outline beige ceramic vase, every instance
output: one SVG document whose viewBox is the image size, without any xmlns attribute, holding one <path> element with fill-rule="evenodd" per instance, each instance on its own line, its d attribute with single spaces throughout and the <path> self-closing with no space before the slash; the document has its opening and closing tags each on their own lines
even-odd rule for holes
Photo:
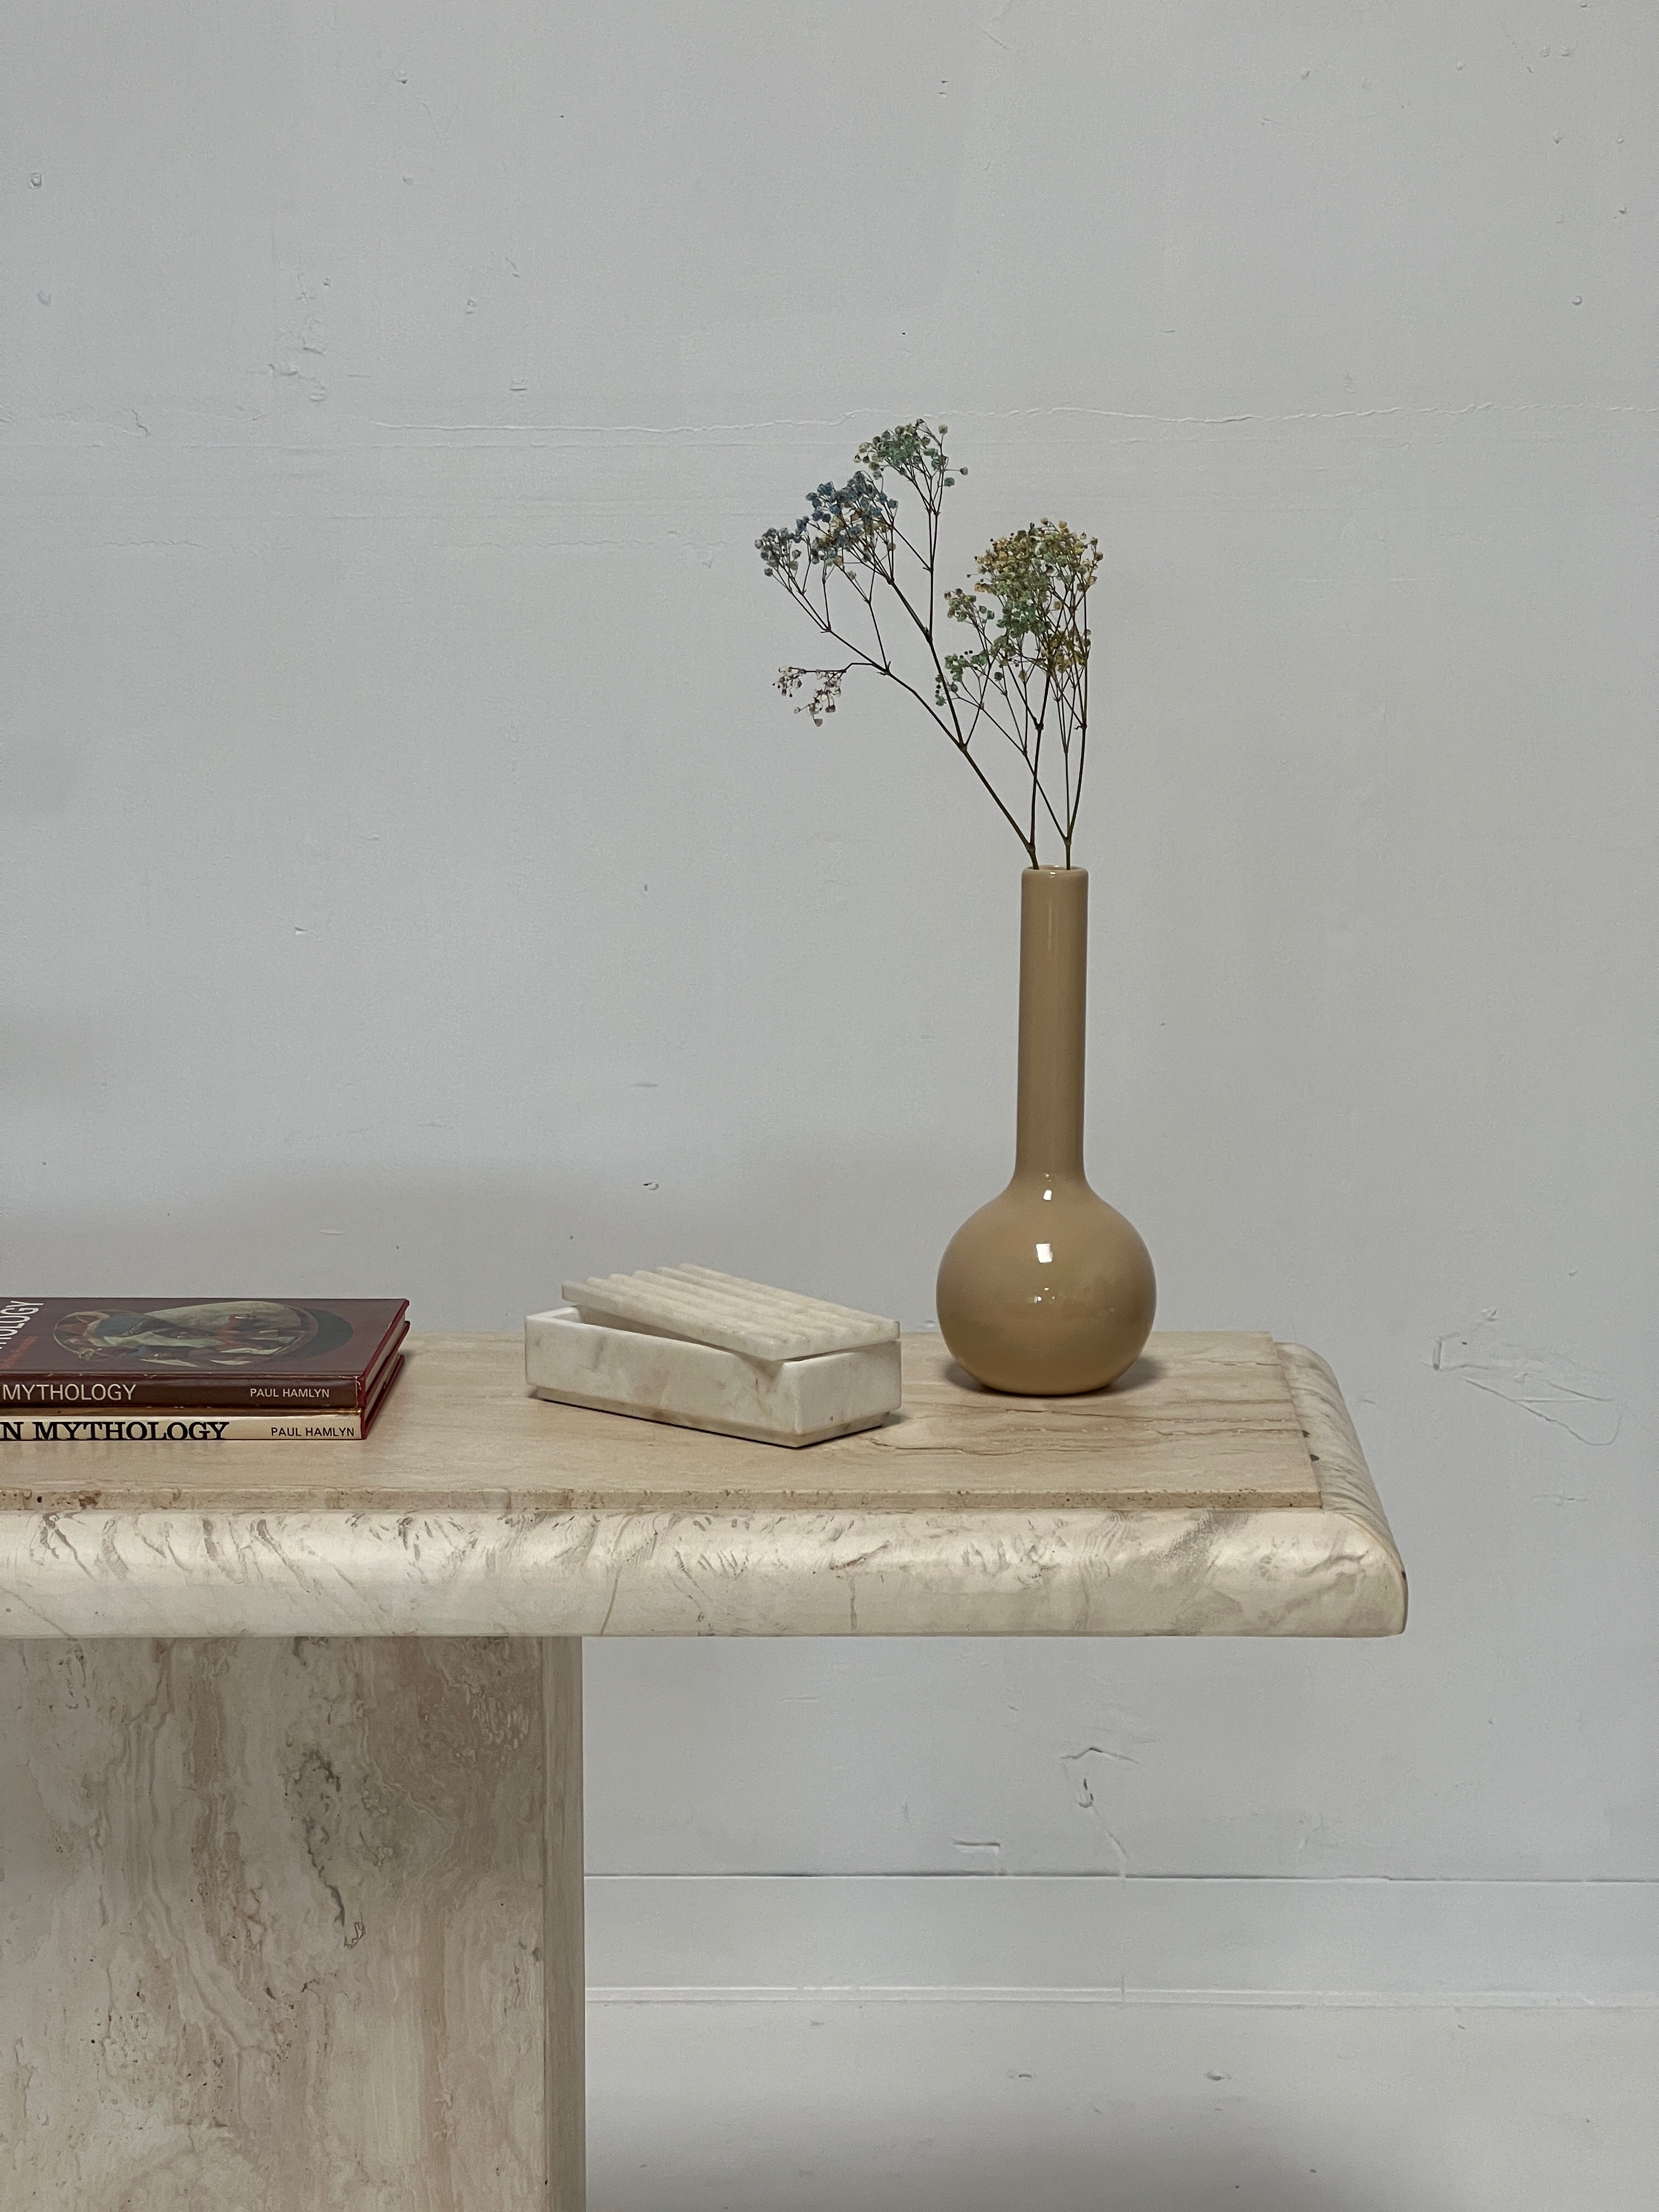
<svg viewBox="0 0 1659 2212">
<path fill-rule="evenodd" d="M 1022 887 L 1017 1156 L 1012 1179 L 1004 1192 L 969 1218 L 947 1246 L 937 1279 L 937 1313 L 945 1340 L 957 1362 L 988 1389 L 1019 1395 L 1074 1395 L 1102 1389 L 1122 1375 L 1139 1356 L 1152 1329 L 1156 1304 L 1155 1277 L 1146 1247 L 1132 1224 L 1091 1189 L 1083 1165 L 1088 878 L 1085 870 L 1042 867 L 1025 870 Z"/>
</svg>

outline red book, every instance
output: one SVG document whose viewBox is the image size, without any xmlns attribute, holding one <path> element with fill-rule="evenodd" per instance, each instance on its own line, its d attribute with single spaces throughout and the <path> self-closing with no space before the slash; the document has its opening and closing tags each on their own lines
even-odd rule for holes
<svg viewBox="0 0 1659 2212">
<path fill-rule="evenodd" d="M 0 1298 L 0 1408 L 70 1407 L 85 1411 L 150 1407 L 369 1411 L 408 1327 L 408 1300 L 134 1299 L 36 1299 Z"/>
</svg>

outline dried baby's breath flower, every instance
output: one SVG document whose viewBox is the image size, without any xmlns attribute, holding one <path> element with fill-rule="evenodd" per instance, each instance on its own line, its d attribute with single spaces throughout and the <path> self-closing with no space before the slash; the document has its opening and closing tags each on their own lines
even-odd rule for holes
<svg viewBox="0 0 1659 2212">
<path fill-rule="evenodd" d="M 1097 541 L 1047 518 L 996 539 L 976 559 L 972 586 L 939 591 L 936 576 L 943 495 L 965 472 L 947 459 L 945 427 L 918 420 L 878 433 L 857 447 L 854 472 L 842 486 L 826 481 L 808 495 L 808 513 L 794 523 L 766 530 L 756 543 L 766 576 L 781 586 L 822 634 L 850 657 L 826 668 L 784 667 L 775 687 L 817 726 L 836 709 L 845 677 L 859 668 L 885 677 L 915 699 L 963 756 L 1018 836 L 1031 866 L 1038 866 L 1040 844 L 1052 835 L 1070 866 L 1087 742 L 1088 595 L 1101 563 Z M 944 651 L 937 627 L 940 616 L 967 629 L 971 641 L 961 651 Z M 908 641 L 908 656 L 894 658 L 897 641 Z"/>
</svg>

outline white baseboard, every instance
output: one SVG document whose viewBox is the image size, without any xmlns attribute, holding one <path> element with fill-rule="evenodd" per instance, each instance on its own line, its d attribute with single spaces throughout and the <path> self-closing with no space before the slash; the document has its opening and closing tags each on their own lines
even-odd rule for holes
<svg viewBox="0 0 1659 2212">
<path fill-rule="evenodd" d="M 1053 1876 L 596 1876 L 587 1880 L 589 1990 L 598 2001 L 859 1997 L 1349 2005 L 1659 2005 L 1659 1881 L 1524 1881 Z"/>
</svg>

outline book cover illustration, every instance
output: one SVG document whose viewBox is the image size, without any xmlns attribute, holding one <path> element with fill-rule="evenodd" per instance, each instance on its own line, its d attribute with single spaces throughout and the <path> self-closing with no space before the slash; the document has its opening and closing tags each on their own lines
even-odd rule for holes
<svg viewBox="0 0 1659 2212">
<path fill-rule="evenodd" d="M 407 1331 L 407 1300 L 12 1299 L 0 1303 L 0 1407 L 186 1405 L 363 1407 L 385 1364 Z"/>
</svg>

